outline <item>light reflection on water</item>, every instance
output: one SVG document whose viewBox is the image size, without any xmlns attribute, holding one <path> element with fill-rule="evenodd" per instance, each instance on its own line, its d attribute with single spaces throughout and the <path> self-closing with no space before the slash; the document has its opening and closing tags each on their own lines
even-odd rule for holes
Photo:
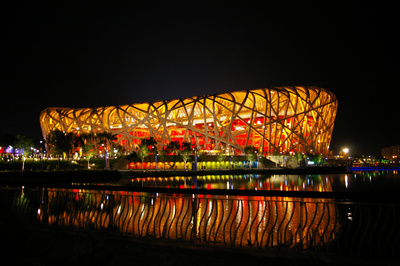
<svg viewBox="0 0 400 266">
<path fill-rule="evenodd" d="M 209 175 L 207 176 L 191 176 L 187 177 L 183 176 L 165 177 L 152 177 L 134 178 L 120 182 L 119 185 L 127 185 L 135 187 L 154 187 L 177 188 L 190 188 L 213 189 L 226 189 L 249 190 L 270 190 L 293 191 L 331 191 L 331 189 L 328 177 L 316 175 L 311 176 L 289 175 L 274 175 L 270 176 L 262 175 L 245 175 L 241 176 L 227 175 Z"/>
<path fill-rule="evenodd" d="M 392 228 L 398 228 L 398 205 L 371 206 L 337 202 L 332 199 L 248 196 L 163 194 L 139 192 L 90 190 L 82 188 L 76 189 L 28 189 L 23 187 L 18 189 L 0 189 L 1 205 L 0 216 L 12 213 L 24 219 L 51 226 L 85 229 L 111 229 L 122 235 L 141 237 L 176 239 L 239 246 L 277 247 L 282 246 L 309 248 L 326 248 L 332 243 L 355 243 L 362 247 L 366 242 L 362 240 L 365 232 L 378 233 L 372 238 L 383 239 L 375 242 L 378 249 L 380 242 L 391 243 L 390 236 L 396 239 L 400 236 L 392 232 Z M 118 185 L 187 188 L 275 190 L 290 191 L 398 191 L 400 182 L 398 172 L 356 172 L 347 174 L 323 175 L 274 175 L 270 176 L 250 175 L 241 177 L 228 175 L 197 177 L 140 178 L 126 180 Z M 374 230 L 380 223 L 387 226 L 378 230 Z M 360 239 L 359 243 L 353 239 Z"/>
<path fill-rule="evenodd" d="M 286 246 L 290 247 L 297 246 L 305 248 L 312 246 L 326 246 L 335 238 L 340 229 L 339 214 L 333 200 L 327 199 L 297 199 L 285 197 L 272 197 L 209 195 L 172 195 L 129 192 L 119 191 L 107 192 L 83 190 L 49 189 L 45 192 L 44 201 L 48 204 L 42 204 L 39 209 L 37 217 L 40 222 L 51 226 L 100 229 L 107 228 L 112 228 L 120 234 L 141 237 L 176 239 L 239 246 L 252 246 L 265 247 Z"/>
<path fill-rule="evenodd" d="M 268 190 L 291 191 L 317 191 L 322 192 L 365 191 L 369 192 L 380 191 L 396 191 L 400 190 L 400 175 L 398 171 L 365 171 L 363 172 L 356 172 L 344 174 L 306 175 L 258 175 L 254 174 L 250 175 L 218 175 L 196 176 L 150 177 L 143 177 L 128 179 L 121 181 L 118 185 L 127 185 L 135 187 L 154 187 L 177 188 L 225 189 L 250 190 Z"/>
</svg>

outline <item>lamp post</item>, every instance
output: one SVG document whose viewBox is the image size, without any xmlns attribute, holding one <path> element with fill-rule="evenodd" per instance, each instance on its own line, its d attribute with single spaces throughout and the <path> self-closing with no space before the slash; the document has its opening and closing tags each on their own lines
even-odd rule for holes
<svg viewBox="0 0 400 266">
<path fill-rule="evenodd" d="M 108 157 L 108 151 L 106 151 L 105 154 L 105 170 L 110 170 L 110 168 L 108 164 L 109 164 Z"/>
<path fill-rule="evenodd" d="M 157 171 L 157 157 L 158 153 L 156 153 L 155 156 L 155 171 Z"/>
<path fill-rule="evenodd" d="M 195 163 L 193 168 L 192 166 L 192 170 L 197 170 L 195 171 L 199 170 L 197 168 L 197 149 L 193 148 L 195 159 Z"/>
<path fill-rule="evenodd" d="M 349 152 L 349 150 L 347 147 L 343 149 L 344 158 L 345 157 L 347 157 Z"/>
</svg>

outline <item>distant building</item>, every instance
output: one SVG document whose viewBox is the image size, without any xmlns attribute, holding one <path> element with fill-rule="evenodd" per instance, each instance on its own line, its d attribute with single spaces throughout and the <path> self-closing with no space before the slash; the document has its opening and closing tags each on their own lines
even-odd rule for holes
<svg viewBox="0 0 400 266">
<path fill-rule="evenodd" d="M 117 144 L 123 146 L 127 152 L 133 151 L 143 138 L 154 137 L 160 148 L 172 141 L 189 142 L 193 148 L 200 150 L 221 151 L 225 153 L 244 152 L 244 146 L 251 145 L 256 147 L 259 152 L 267 155 L 285 153 L 328 153 L 338 105 L 336 97 L 333 93 L 325 89 L 317 87 L 276 87 L 243 91 L 230 92 L 221 94 L 200 96 L 155 102 L 93 108 L 69 108 L 53 107 L 43 110 L 40 115 L 40 121 L 42 132 L 45 138 L 51 130 L 58 129 L 66 132 L 87 133 L 111 132 L 118 137 Z"/>
<path fill-rule="evenodd" d="M 395 145 L 393 146 L 382 148 L 381 152 L 383 157 L 390 160 L 390 162 L 395 163 L 399 163 L 400 153 L 400 145 Z"/>
</svg>

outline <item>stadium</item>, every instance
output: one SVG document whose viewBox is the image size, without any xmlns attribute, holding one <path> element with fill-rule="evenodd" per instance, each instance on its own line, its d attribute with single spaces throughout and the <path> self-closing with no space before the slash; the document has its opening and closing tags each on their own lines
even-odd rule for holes
<svg viewBox="0 0 400 266">
<path fill-rule="evenodd" d="M 154 137 L 160 149 L 172 141 L 189 142 L 193 148 L 199 151 L 210 151 L 237 154 L 244 153 L 244 146 L 253 146 L 261 153 L 265 155 L 278 154 L 301 153 L 328 154 L 338 103 L 334 93 L 322 88 L 298 86 L 300 87 L 278 87 L 239 91 L 154 102 L 92 108 L 73 108 L 51 107 L 42 111 L 40 115 L 40 124 L 44 139 L 55 128 L 66 132 L 83 133 L 92 133 L 109 132 L 117 136 L 116 144 L 121 145 L 128 153 L 134 150 L 144 138 Z"/>
</svg>

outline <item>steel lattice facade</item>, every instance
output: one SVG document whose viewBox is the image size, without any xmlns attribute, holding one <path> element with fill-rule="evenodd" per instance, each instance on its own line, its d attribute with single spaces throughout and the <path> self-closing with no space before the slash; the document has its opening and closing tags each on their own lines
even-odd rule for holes
<svg viewBox="0 0 400 266">
<path fill-rule="evenodd" d="M 338 104 L 334 94 L 325 89 L 317 87 L 276 87 L 270 88 L 232 92 L 220 94 L 200 96 L 148 103 L 134 104 L 93 108 L 63 108 L 53 107 L 43 110 L 40 115 L 40 121 L 42 132 L 45 138 L 51 130 L 58 129 L 68 132 L 84 133 L 93 132 L 111 132 L 118 136 L 117 143 L 123 146 L 128 152 L 134 150 L 143 138 L 154 137 L 160 146 L 165 146 L 169 141 L 189 142 L 199 150 L 219 150 L 231 152 L 235 150 L 243 151 L 245 146 L 252 145 L 264 154 L 297 152 L 304 153 L 328 153 Z"/>
</svg>

